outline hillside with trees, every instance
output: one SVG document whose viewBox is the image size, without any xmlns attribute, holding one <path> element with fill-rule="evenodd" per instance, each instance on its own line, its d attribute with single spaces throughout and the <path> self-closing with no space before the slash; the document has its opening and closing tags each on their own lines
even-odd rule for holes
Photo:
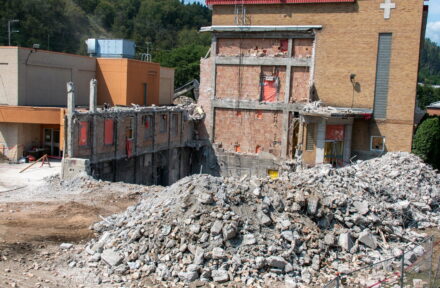
<svg viewBox="0 0 440 288">
<path fill-rule="evenodd" d="M 434 42 L 429 39 L 426 39 L 422 50 L 419 77 L 419 81 L 427 84 L 436 85 L 440 85 L 440 47 Z"/>
<path fill-rule="evenodd" d="M 153 57 L 153 61 L 159 62 L 164 66 L 177 68 L 176 75 L 176 86 L 182 85 L 188 81 L 199 77 L 199 60 L 207 53 L 210 43 L 210 35 L 201 34 L 197 32 L 201 26 L 210 25 L 211 17 L 211 12 L 206 6 L 199 4 L 187 4 L 183 1 L 175 0 L 0 0 L 0 46 L 8 45 L 8 20 L 16 19 L 21 22 L 13 24 L 13 30 L 19 30 L 18 34 L 13 32 L 10 43 L 15 46 L 32 47 L 33 44 L 40 44 L 41 49 L 81 54 L 86 55 L 86 48 L 84 41 L 88 38 L 122 38 L 135 40 L 138 53 L 145 53 L 148 48 Z"/>
</svg>

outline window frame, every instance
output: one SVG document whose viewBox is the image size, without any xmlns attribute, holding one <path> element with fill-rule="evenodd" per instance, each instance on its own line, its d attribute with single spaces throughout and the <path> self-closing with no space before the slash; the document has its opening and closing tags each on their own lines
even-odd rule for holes
<svg viewBox="0 0 440 288">
<path fill-rule="evenodd" d="M 370 151 L 375 152 L 385 152 L 386 146 L 386 137 L 384 136 L 370 136 Z M 383 140 L 383 148 L 382 150 L 378 149 L 373 149 L 373 138 L 382 138 Z"/>
</svg>

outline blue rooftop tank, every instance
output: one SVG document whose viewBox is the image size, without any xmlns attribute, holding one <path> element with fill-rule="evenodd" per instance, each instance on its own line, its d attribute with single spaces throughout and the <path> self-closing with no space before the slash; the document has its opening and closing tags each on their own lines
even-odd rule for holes
<svg viewBox="0 0 440 288">
<path fill-rule="evenodd" d="M 135 58 L 136 48 L 135 50 L 136 45 L 135 45 L 134 41 L 123 39 L 87 39 L 86 43 L 88 47 L 88 53 L 90 56 L 106 58 L 131 58 L 129 59 Z"/>
</svg>

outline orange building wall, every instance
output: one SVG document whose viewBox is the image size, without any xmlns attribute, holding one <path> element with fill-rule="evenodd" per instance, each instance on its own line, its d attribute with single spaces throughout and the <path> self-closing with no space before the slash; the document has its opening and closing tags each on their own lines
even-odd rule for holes
<svg viewBox="0 0 440 288">
<path fill-rule="evenodd" d="M 140 105 L 149 106 L 153 104 L 159 105 L 160 72 L 160 64 L 156 63 L 145 62 L 136 60 L 128 60 L 128 68 L 127 75 L 128 79 L 127 86 L 127 96 L 126 105 L 131 105 L 132 103 Z M 144 103 L 144 83 L 147 83 L 148 90 L 147 97 L 147 103 Z"/>
<path fill-rule="evenodd" d="M 102 105 L 105 103 L 112 105 L 117 105 L 128 106 L 132 104 L 145 105 L 159 105 L 160 69 L 159 63 L 152 63 L 129 59 L 97 58 L 97 71 L 96 75 L 98 82 L 98 105 Z M 147 97 L 147 103 L 144 103 L 144 83 L 147 83 L 148 90 Z"/>
</svg>

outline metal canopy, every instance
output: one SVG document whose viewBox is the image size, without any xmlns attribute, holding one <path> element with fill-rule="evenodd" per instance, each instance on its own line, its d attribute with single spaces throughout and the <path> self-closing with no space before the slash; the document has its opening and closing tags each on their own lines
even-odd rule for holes
<svg viewBox="0 0 440 288">
<path fill-rule="evenodd" d="M 302 25 L 280 26 L 271 25 L 257 26 L 252 26 L 244 25 L 242 26 L 236 25 L 232 26 L 212 26 L 202 27 L 199 32 L 306 32 L 315 29 L 322 29 L 322 25 Z"/>
</svg>

